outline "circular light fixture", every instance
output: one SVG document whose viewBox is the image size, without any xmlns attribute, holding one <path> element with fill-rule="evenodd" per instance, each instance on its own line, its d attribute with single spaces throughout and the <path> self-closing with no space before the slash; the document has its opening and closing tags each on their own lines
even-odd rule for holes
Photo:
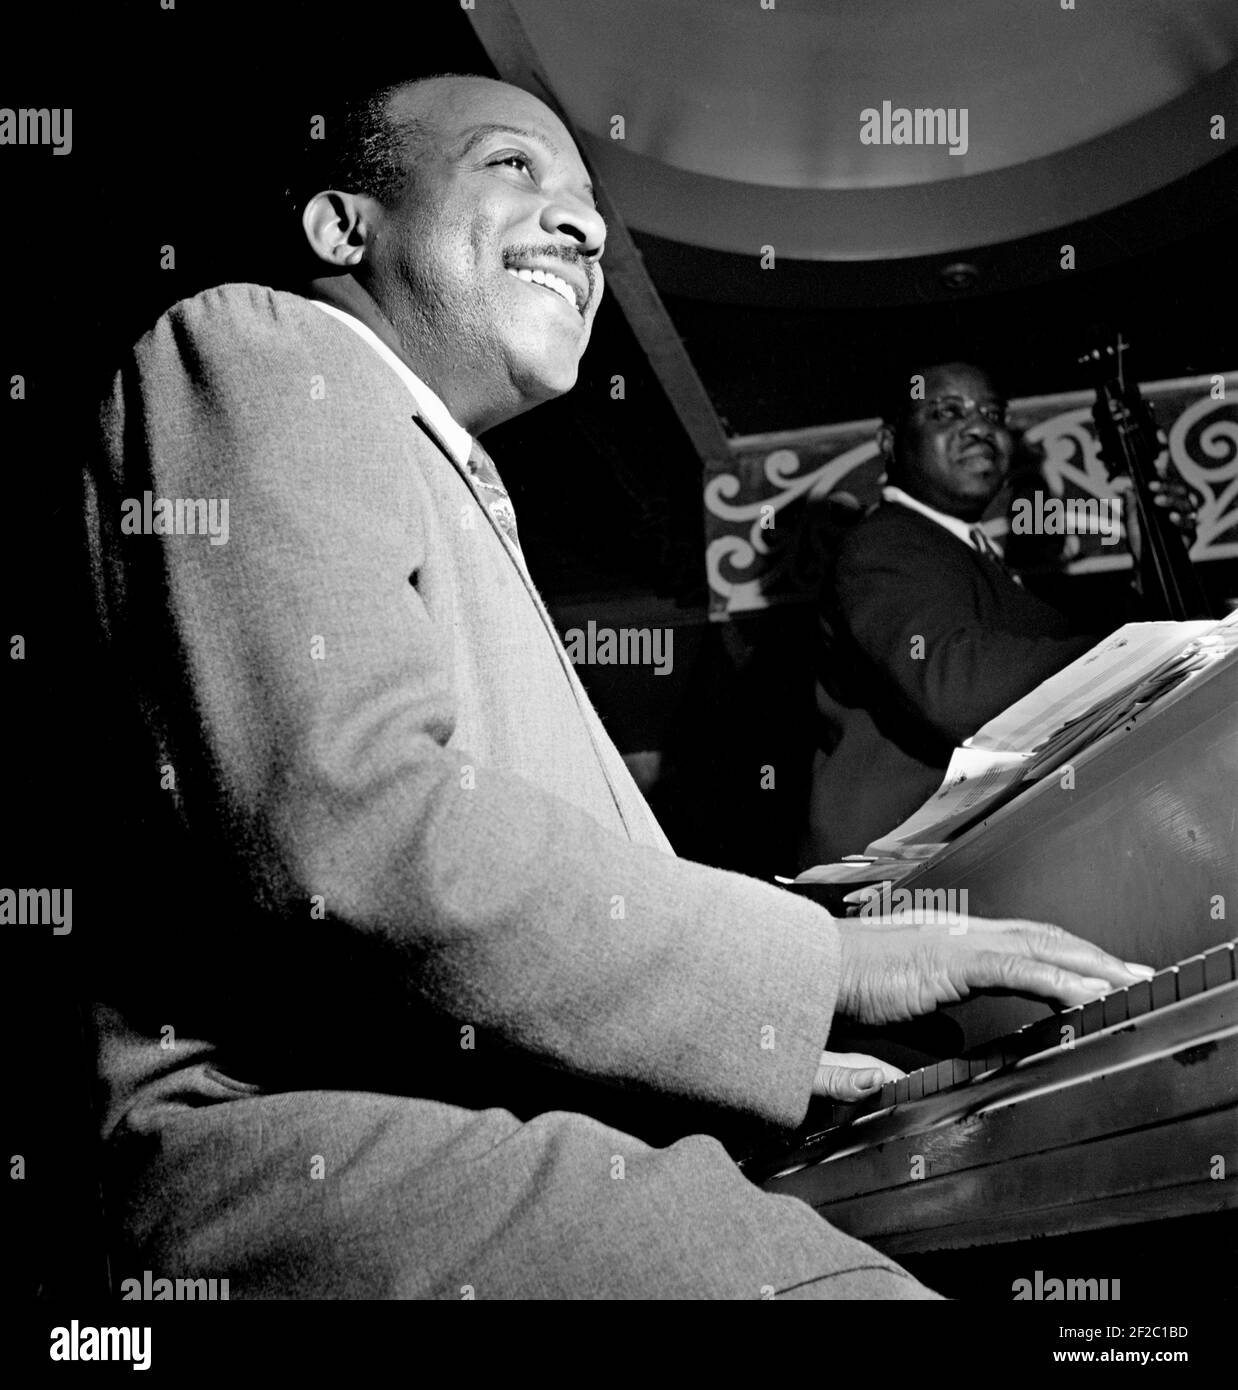
<svg viewBox="0 0 1238 1390">
<path fill-rule="evenodd" d="M 960 261 L 948 264 L 939 273 L 939 279 L 944 288 L 953 291 L 964 291 L 973 288 L 979 280 L 979 270 L 973 263 Z"/>
</svg>

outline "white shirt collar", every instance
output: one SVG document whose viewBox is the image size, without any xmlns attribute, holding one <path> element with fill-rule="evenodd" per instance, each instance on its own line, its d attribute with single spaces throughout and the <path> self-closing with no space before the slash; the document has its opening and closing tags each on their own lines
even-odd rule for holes
<svg viewBox="0 0 1238 1390">
<path fill-rule="evenodd" d="M 473 437 L 455 421 L 441 398 L 429 387 L 364 323 L 353 315 L 321 300 L 309 301 L 321 310 L 346 325 L 371 346 L 402 380 L 412 396 L 424 420 L 460 467 L 467 468 L 474 444 Z"/>
<path fill-rule="evenodd" d="M 881 489 L 884 501 L 898 503 L 922 514 L 940 525 L 964 542 L 972 550 L 976 549 L 972 539 L 972 524 L 931 507 L 908 494 L 899 487 L 892 485 L 886 485 Z"/>
</svg>

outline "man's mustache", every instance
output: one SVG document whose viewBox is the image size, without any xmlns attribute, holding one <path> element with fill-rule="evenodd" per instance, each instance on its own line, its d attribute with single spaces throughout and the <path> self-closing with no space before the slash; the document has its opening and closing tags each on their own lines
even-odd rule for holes
<svg viewBox="0 0 1238 1390">
<path fill-rule="evenodd" d="M 539 246 L 530 244 L 505 248 L 503 257 L 505 265 L 526 260 L 556 259 L 568 265 L 580 267 L 586 275 L 588 286 L 588 295 L 585 308 L 594 301 L 597 285 L 598 270 L 596 260 L 575 247 L 552 243 Z"/>
</svg>

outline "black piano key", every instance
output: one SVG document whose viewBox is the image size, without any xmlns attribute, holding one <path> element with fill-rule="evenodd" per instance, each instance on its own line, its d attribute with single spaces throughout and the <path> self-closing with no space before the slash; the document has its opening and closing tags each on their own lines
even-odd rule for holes
<svg viewBox="0 0 1238 1390">
<path fill-rule="evenodd" d="M 1211 989 L 1235 979 L 1235 954 L 1233 945 L 1224 945 L 1206 952 L 1203 957 L 1205 989 Z"/>
<path fill-rule="evenodd" d="M 1103 998 L 1091 1000 L 1084 1004 L 1082 1010 L 1081 1022 L 1078 1036 L 1090 1036 L 1104 1028 L 1104 1005 Z"/>
<path fill-rule="evenodd" d="M 1188 958 L 1178 964 L 1178 998 L 1183 1001 L 1204 992 L 1204 959 L 1202 955 Z"/>
<path fill-rule="evenodd" d="M 1105 996 L 1103 1000 L 1103 1025 L 1107 1028 L 1126 1021 L 1128 1017 L 1128 989 L 1119 989 Z"/>
<path fill-rule="evenodd" d="M 1028 1056 L 1028 1043 L 1017 1034 L 994 1040 L 988 1047 L 989 1066 L 1007 1066 Z M 1047 1041 L 1040 1046 L 1054 1046 L 1054 1036 L 1045 1034 Z"/>
<path fill-rule="evenodd" d="M 1054 1020 L 1057 1026 L 1056 1030 L 1055 1045 L 1063 1048 L 1072 1045 L 1084 1035 L 1083 1018 L 1083 1007 L 1079 1006 L 1066 1011 L 1056 1016 Z"/>
<path fill-rule="evenodd" d="M 974 1078 L 980 1075 L 988 1069 L 985 1053 L 970 1053 L 967 1059 L 969 1071 L 969 1078 Z"/>
<path fill-rule="evenodd" d="M 1067 1013 L 1056 1015 L 1046 1022 L 1046 1026 L 1037 1032 L 1035 1043 L 1035 1052 L 1040 1053 L 1052 1052 L 1073 1045 L 1080 1036 L 1080 1010 L 1074 1010 Z"/>
<path fill-rule="evenodd" d="M 1063 1015 L 1058 1014 L 1039 1021 L 1015 1034 L 1010 1040 L 1012 1048 L 1017 1050 L 1020 1057 L 1030 1056 L 1060 1046 Z"/>
<path fill-rule="evenodd" d="M 877 1108 L 876 1103 L 879 1092 L 870 1096 L 866 1096 L 855 1102 L 851 1103 L 851 1120 L 870 1113 Z"/>
<path fill-rule="evenodd" d="M 1152 996 L 1151 983 L 1148 979 L 1138 982 L 1127 989 L 1127 1010 L 1128 1018 L 1134 1019 L 1150 1012 L 1152 1007 Z"/>
<path fill-rule="evenodd" d="M 1152 1009 L 1155 1010 L 1177 1002 L 1176 967 L 1171 967 L 1154 975 L 1150 981 L 1151 987 Z"/>
</svg>

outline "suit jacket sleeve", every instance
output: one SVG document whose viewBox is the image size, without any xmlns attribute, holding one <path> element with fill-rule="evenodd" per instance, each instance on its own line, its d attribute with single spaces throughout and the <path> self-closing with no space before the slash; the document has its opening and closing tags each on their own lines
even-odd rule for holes
<svg viewBox="0 0 1238 1390">
<path fill-rule="evenodd" d="M 442 521 L 422 512 L 414 489 L 397 505 L 380 466 L 381 438 L 339 438 L 316 422 L 308 385 L 325 366 L 283 335 L 252 334 L 241 354 L 227 324 L 189 323 L 174 310 L 144 342 L 118 382 L 104 421 L 111 465 L 93 491 L 94 542 L 110 626 L 138 621 L 139 557 L 161 542 L 117 533 L 118 500 L 152 486 L 159 496 L 228 496 L 231 537 L 214 547 L 197 538 L 162 537 L 159 607 L 171 616 L 172 644 L 147 659 L 163 665 L 164 692 L 183 678 L 204 747 L 208 794 L 184 795 L 187 809 L 237 845 L 267 902 L 302 919 L 311 895 L 322 895 L 334 926 L 376 945 L 414 1006 L 427 1005 L 556 1067 L 613 1083 L 678 1094 L 786 1126 L 801 1121 L 832 1014 L 839 965 L 836 927 L 823 909 L 775 888 L 628 842 L 585 813 L 513 774 L 489 769 L 453 741 L 453 679 L 447 635 L 432 622 L 419 587 L 426 534 Z"/>
<path fill-rule="evenodd" d="M 1071 635 L 1064 619 L 1046 605 L 1016 589 L 1007 600 L 1019 610 L 981 612 L 972 562 L 951 537 L 933 535 L 932 526 L 913 522 L 881 535 L 863 524 L 841 546 L 834 579 L 835 602 L 851 638 L 915 716 L 955 746 L 1093 645 L 1093 637 Z"/>
</svg>

